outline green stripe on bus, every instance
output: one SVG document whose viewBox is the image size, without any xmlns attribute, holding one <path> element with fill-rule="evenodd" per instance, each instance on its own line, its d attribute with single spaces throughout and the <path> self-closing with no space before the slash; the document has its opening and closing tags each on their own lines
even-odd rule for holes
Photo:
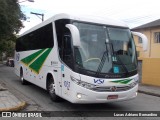
<svg viewBox="0 0 160 120">
<path fill-rule="evenodd" d="M 132 79 L 123 79 L 125 80 L 120 80 L 112 81 L 110 82 L 118 83 L 125 84 L 129 83 Z"/>
<path fill-rule="evenodd" d="M 33 61 L 36 57 L 42 53 L 45 49 L 41 49 L 43 50 L 40 50 L 32 54 L 21 60 L 21 62 L 22 62 L 27 65 Z"/>
<path fill-rule="evenodd" d="M 45 51 L 42 55 L 35 60 L 29 67 L 30 68 L 35 72 L 38 74 L 43 64 L 48 56 L 52 49 L 53 48 L 49 48 L 49 49 Z"/>
</svg>

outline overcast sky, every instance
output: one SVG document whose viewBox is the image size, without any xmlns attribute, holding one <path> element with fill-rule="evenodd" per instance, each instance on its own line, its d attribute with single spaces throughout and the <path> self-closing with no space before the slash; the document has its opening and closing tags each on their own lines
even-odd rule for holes
<svg viewBox="0 0 160 120">
<path fill-rule="evenodd" d="M 22 2 L 26 0 L 19 0 L 22 11 L 26 14 L 29 19 L 23 23 L 25 27 L 20 31 L 20 34 L 37 24 L 41 23 L 41 19 L 36 16 L 37 15 L 30 14 L 30 12 L 43 13 L 44 15 L 44 20 L 45 20 L 59 13 L 66 13 L 81 14 L 92 15 L 108 17 L 116 19 L 123 21 L 131 28 L 150 22 L 157 19 L 160 19 L 160 0 L 33 0 L 36 2 Z"/>
</svg>

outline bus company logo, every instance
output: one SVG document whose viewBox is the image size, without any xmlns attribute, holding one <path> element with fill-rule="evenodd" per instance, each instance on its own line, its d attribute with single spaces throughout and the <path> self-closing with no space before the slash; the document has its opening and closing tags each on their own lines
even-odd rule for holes
<svg viewBox="0 0 160 120">
<path fill-rule="evenodd" d="M 16 53 L 16 60 L 19 61 L 20 57 L 20 56 L 19 52 L 17 55 Z"/>
<path fill-rule="evenodd" d="M 70 86 L 70 82 L 68 81 L 64 81 L 64 85 L 69 91 Z"/>
<path fill-rule="evenodd" d="M 111 88 L 110 86 L 110 90 L 113 92 L 117 90 L 117 87 L 116 86 L 112 86 Z"/>
<path fill-rule="evenodd" d="M 105 78 L 120 78 L 122 76 L 120 75 L 105 75 Z"/>
<path fill-rule="evenodd" d="M 94 83 L 99 84 L 103 84 L 104 82 L 104 80 L 102 79 L 94 79 Z"/>
</svg>

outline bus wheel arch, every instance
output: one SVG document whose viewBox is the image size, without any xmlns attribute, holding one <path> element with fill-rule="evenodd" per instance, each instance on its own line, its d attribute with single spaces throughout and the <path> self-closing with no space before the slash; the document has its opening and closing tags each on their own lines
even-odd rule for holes
<svg viewBox="0 0 160 120">
<path fill-rule="evenodd" d="M 48 92 L 50 96 L 52 101 L 58 102 L 59 100 L 59 96 L 57 96 L 55 91 L 56 89 L 55 90 L 56 85 L 55 87 L 55 82 L 52 74 L 50 73 L 48 73 L 46 79 L 46 87 Z"/>
</svg>

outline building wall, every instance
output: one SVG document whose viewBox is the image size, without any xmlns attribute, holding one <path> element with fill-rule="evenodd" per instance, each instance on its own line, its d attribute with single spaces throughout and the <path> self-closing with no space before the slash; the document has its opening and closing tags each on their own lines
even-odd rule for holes
<svg viewBox="0 0 160 120">
<path fill-rule="evenodd" d="M 145 58 L 143 59 L 142 74 L 142 83 L 145 84 L 157 86 L 160 86 L 160 77 L 159 72 L 160 74 L 159 70 L 160 66 L 160 58 Z"/>
<path fill-rule="evenodd" d="M 139 50 L 139 55 L 138 59 L 141 60 L 144 58 L 160 58 L 160 43 L 155 43 L 154 40 L 154 33 L 156 32 L 160 32 L 160 27 L 155 27 L 157 28 L 149 28 L 137 30 L 135 30 L 133 31 L 140 32 L 146 35 L 148 39 L 148 50 L 144 52 L 142 49 L 142 44 L 138 43 L 138 37 L 136 36 L 134 36 L 135 43 L 137 47 L 136 48 L 138 52 Z"/>
<path fill-rule="evenodd" d="M 151 58 L 160 58 L 160 43 L 155 43 L 154 40 L 154 33 L 156 32 L 160 32 L 160 27 L 158 28 L 152 28 L 151 32 L 152 34 L 151 39 L 152 37 L 151 42 Z"/>
</svg>

